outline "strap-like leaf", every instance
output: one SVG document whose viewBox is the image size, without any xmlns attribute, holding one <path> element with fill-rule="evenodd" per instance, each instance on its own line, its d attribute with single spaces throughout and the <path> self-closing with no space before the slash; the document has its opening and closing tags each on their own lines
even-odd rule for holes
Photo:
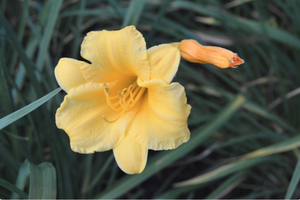
<svg viewBox="0 0 300 200">
<path fill-rule="evenodd" d="M 19 171 L 18 177 L 17 179 L 16 186 L 22 190 L 26 187 L 27 179 L 30 178 L 29 193 L 29 198 L 32 199 L 55 199 L 57 191 L 56 190 L 56 171 L 54 167 L 51 163 L 47 162 L 42 163 L 38 166 L 31 163 L 27 160 L 25 160 Z M 15 193 L 12 194 L 12 199 L 19 198 L 20 193 L 17 194 Z"/>
<path fill-rule="evenodd" d="M 14 122 L 24 116 L 31 112 L 46 102 L 54 96 L 59 92 L 61 91 L 61 88 L 58 88 L 43 97 L 24 107 L 0 119 L 0 130 Z"/>
</svg>

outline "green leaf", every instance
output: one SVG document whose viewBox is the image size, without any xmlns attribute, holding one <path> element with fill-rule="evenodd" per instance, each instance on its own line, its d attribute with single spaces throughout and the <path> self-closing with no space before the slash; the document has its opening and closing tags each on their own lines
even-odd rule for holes
<svg viewBox="0 0 300 200">
<path fill-rule="evenodd" d="M 31 163 L 27 160 L 25 160 L 19 171 L 18 177 L 17 179 L 16 186 L 22 190 L 26 187 L 27 179 L 30 178 L 29 193 L 29 198 L 32 199 L 55 199 L 56 197 L 56 171 L 54 167 L 51 163 L 47 162 L 41 163 L 41 164 L 37 166 Z M 17 194 L 13 193 L 12 196 L 13 199 L 18 198 L 20 197 Z"/>
<path fill-rule="evenodd" d="M 173 162 L 184 156 L 193 150 L 207 138 L 213 134 L 217 130 L 226 123 L 235 112 L 242 106 L 246 99 L 241 95 L 237 95 L 233 101 L 223 109 L 219 113 L 213 120 L 204 127 L 199 128 L 193 133 L 191 138 L 189 142 L 172 151 L 165 151 L 152 158 L 145 169 L 141 174 L 137 175 L 127 176 L 121 180 L 113 187 L 108 189 L 101 194 L 95 197 L 98 198 L 117 198 L 124 194 L 133 188 L 137 185 L 146 180 L 150 177 L 157 172 L 161 170 Z"/>
<path fill-rule="evenodd" d="M 123 22 L 122 27 L 125 27 L 129 25 L 137 25 L 143 10 L 144 5 L 145 1 L 146 0 L 131 0 L 129 7 L 125 15 L 124 21 Z"/>
<path fill-rule="evenodd" d="M 105 164 L 101 167 L 101 169 L 93 179 L 89 185 L 88 188 L 84 189 L 83 191 L 84 193 L 88 192 L 95 187 L 95 186 L 103 176 L 107 169 L 108 168 L 111 166 L 111 162 L 112 162 L 114 157 L 113 155 L 109 155 L 111 156 L 106 160 Z"/>
<path fill-rule="evenodd" d="M 241 19 L 241 23 L 245 25 L 254 32 L 256 32 L 256 34 L 261 35 L 266 34 L 268 38 L 269 37 L 275 41 L 277 41 L 290 46 L 300 49 L 300 42 L 299 38 L 298 38 L 293 35 L 292 35 L 285 31 L 275 28 L 269 26 L 265 24 L 263 24 L 263 25 L 258 22 L 250 20 L 244 20 L 246 19 L 242 20 Z M 265 32 L 265 33 L 263 32 L 264 30 Z"/>
<path fill-rule="evenodd" d="M 231 163 L 218 168 L 212 171 L 194 178 L 175 184 L 177 188 L 178 187 L 186 186 L 191 185 L 198 184 L 217 179 L 225 176 L 236 171 L 254 166 L 259 164 L 267 160 L 266 156 L 274 154 L 291 150 L 296 148 L 300 146 L 300 136 L 296 136 L 296 137 L 291 138 L 282 142 L 272 145 L 268 147 L 262 148 L 258 150 L 243 156 L 238 160 Z"/>
<path fill-rule="evenodd" d="M 26 22 L 28 16 L 29 8 L 28 10 L 29 6 L 29 0 L 25 0 L 23 3 L 22 8 L 22 10 L 20 18 L 20 22 L 18 27 L 18 31 L 17 36 L 18 34 L 19 41 L 23 41 L 22 40 L 24 34 Z M 15 65 L 17 61 L 17 52 L 13 52 L 13 55 L 11 61 L 12 59 L 11 65 L 10 65 L 12 68 L 16 66 Z"/>
<path fill-rule="evenodd" d="M 18 38 L 17 36 L 8 22 L 1 12 L 0 13 L 0 23 L 4 28 L 7 33 L 8 34 L 6 34 L 12 43 L 12 45 L 18 53 L 19 56 L 25 67 L 29 77 L 33 84 L 33 86 L 37 94 L 41 94 L 41 90 L 40 86 L 37 81 L 36 77 L 34 73 L 35 66 L 33 62 L 29 59 L 24 50 L 21 43 L 20 43 Z"/>
<path fill-rule="evenodd" d="M 13 170 L 15 174 L 16 171 L 17 172 L 18 169 L 21 165 L 12 154 L 13 153 L 0 143 L 0 152 L 1 160 L 4 161 L 7 166 L 9 166 L 9 170 Z"/>
<path fill-rule="evenodd" d="M 291 199 L 292 196 L 294 192 L 298 185 L 300 178 L 300 160 L 299 158 L 295 169 L 290 183 L 286 194 L 285 197 L 285 199 Z"/>
<path fill-rule="evenodd" d="M 43 36 L 41 40 L 39 48 L 39 52 L 37 60 L 37 68 L 41 70 L 43 66 L 44 61 L 46 52 L 47 52 L 50 41 L 53 34 L 54 28 L 55 23 L 58 17 L 59 10 L 60 6 L 61 8 L 62 0 L 57 0 L 55 1 L 51 1 L 51 6 L 48 18 L 44 31 Z"/>
<path fill-rule="evenodd" d="M 261 37 L 266 35 L 275 41 L 281 42 L 294 47 L 300 49 L 300 41 L 296 36 L 292 35 L 287 32 L 270 26 L 253 20 L 244 19 L 226 12 L 218 12 L 218 10 L 207 7 L 193 2 L 185 1 L 176 1 L 172 3 L 173 6 L 192 11 L 196 12 L 200 14 L 216 18 L 217 20 L 224 21 L 229 25 L 230 25 L 232 29 L 237 29 L 241 30 L 242 28 L 256 35 Z"/>
<path fill-rule="evenodd" d="M 78 52 L 78 50 L 80 46 L 79 44 L 80 40 L 81 32 L 79 31 L 77 31 L 73 34 L 75 34 L 74 45 L 73 44 L 74 48 L 72 50 L 72 57 L 75 58 Z M 76 29 L 79 30 L 80 30 L 82 25 L 84 16 L 83 15 L 79 15 L 77 18 L 76 25 Z M 80 1 L 78 12 L 79 10 L 79 12 L 84 10 L 86 6 L 86 0 L 81 0 L 83 1 Z"/>
<path fill-rule="evenodd" d="M 25 199 L 29 198 L 28 197 L 28 194 L 27 194 L 23 191 L 19 189 L 19 188 L 8 182 L 7 181 L 0 178 L 0 186 L 1 186 L 11 191 L 16 193 L 21 197 Z"/>
<path fill-rule="evenodd" d="M 4 117 L 0 119 L 0 130 L 14 122 L 24 116 L 31 112 L 49 100 L 54 96 L 61 91 L 61 88 L 58 88 L 41 98 L 26 106 Z"/>
<path fill-rule="evenodd" d="M 30 183 L 29 198 L 37 198 L 48 199 L 52 199 L 56 198 L 56 174 L 54 166 L 50 163 L 48 162 L 44 162 L 37 166 L 33 165 L 30 166 L 30 173 L 31 171 L 30 179 Z"/>
<path fill-rule="evenodd" d="M 251 101 L 247 101 L 242 107 L 249 111 L 265 118 L 273 121 L 277 123 L 288 130 L 292 132 L 297 132 L 297 130 L 286 122 L 286 121 L 272 112 L 268 111 L 262 106 L 260 106 L 255 103 Z"/>
<path fill-rule="evenodd" d="M 236 187 L 244 180 L 246 176 L 246 172 L 242 171 L 230 177 L 224 182 L 219 186 L 211 193 L 207 196 L 206 197 L 205 199 L 219 199 L 224 197 L 228 192 L 232 190 Z"/>
<path fill-rule="evenodd" d="M 282 142 L 271 145 L 267 147 L 262 148 L 251 153 L 247 154 L 242 157 L 242 159 L 247 159 L 255 157 L 271 155 L 274 154 L 287 151 L 292 150 L 299 147 L 300 145 L 300 136 L 296 136 Z"/>
<path fill-rule="evenodd" d="M 262 163 L 268 162 L 268 159 L 264 157 L 256 157 L 258 158 L 254 158 L 245 160 L 240 160 L 227 164 L 209 172 L 191 179 L 174 184 L 175 187 L 181 187 L 199 184 L 218 179 L 228 175 L 232 173 L 258 165 Z"/>
</svg>

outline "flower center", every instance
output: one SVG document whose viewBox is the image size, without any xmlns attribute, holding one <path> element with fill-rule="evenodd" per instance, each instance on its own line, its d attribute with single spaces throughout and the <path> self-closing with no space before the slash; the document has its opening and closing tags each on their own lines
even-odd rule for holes
<svg viewBox="0 0 300 200">
<path fill-rule="evenodd" d="M 104 92 L 106 97 L 106 101 L 109 106 L 115 111 L 120 112 L 115 119 L 109 120 L 103 115 L 104 120 L 109 123 L 112 123 L 118 120 L 122 115 L 126 111 L 130 110 L 138 101 L 143 95 L 144 91 L 145 93 L 146 88 L 142 88 L 138 86 L 136 80 L 134 83 L 127 88 L 125 88 L 121 91 L 119 90 L 117 95 L 112 96 L 110 93 L 109 87 L 104 83 L 103 82 L 104 88 Z"/>
</svg>

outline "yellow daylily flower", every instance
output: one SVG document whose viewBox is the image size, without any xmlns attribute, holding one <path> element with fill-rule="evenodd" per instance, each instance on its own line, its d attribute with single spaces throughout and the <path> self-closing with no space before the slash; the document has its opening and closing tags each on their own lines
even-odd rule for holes
<svg viewBox="0 0 300 200">
<path fill-rule="evenodd" d="M 94 31 L 87 34 L 81 46 L 81 56 L 92 63 L 89 63 L 68 58 L 61 58 L 55 69 L 55 76 L 61 88 L 65 90 L 67 94 L 56 114 L 56 121 L 57 127 L 63 129 L 69 136 L 72 151 L 82 153 L 91 153 L 112 150 L 118 165 L 123 171 L 129 174 L 141 173 L 145 167 L 147 159 L 148 149 L 157 150 L 164 150 L 173 149 L 188 141 L 190 137 L 190 132 L 187 125 L 187 120 L 192 106 L 188 105 L 184 89 L 180 84 L 171 82 L 177 71 L 180 60 L 180 55 L 190 62 L 211 63 L 221 68 L 234 67 L 244 61 L 231 51 L 218 47 L 205 47 L 193 40 L 184 40 L 179 43 L 165 44 L 153 47 L 147 50 L 144 38 L 132 25 L 118 31 Z"/>
<path fill-rule="evenodd" d="M 129 174 L 141 173 L 145 167 L 147 159 L 148 149 L 157 150 L 173 149 L 190 139 L 190 132 L 187 125 L 187 120 L 192 106 L 188 105 L 184 89 L 179 83 L 170 83 L 178 69 L 180 54 L 178 47 L 168 44 L 164 44 L 147 49 L 143 36 L 132 25 L 118 31 L 94 31 L 87 34 L 81 46 L 81 56 L 92 63 L 89 63 L 68 58 L 61 58 L 55 69 L 55 76 L 59 84 L 67 93 L 61 105 L 56 114 L 56 121 L 57 127 L 62 129 L 68 134 L 72 150 L 81 153 L 93 153 L 112 149 L 117 163 L 122 170 Z"/>
</svg>

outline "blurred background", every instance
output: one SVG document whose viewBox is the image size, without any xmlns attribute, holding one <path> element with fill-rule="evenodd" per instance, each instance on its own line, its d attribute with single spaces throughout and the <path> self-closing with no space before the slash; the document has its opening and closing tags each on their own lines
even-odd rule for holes
<svg viewBox="0 0 300 200">
<path fill-rule="evenodd" d="M 80 55 L 80 45 L 87 32 L 97 30 L 116 30 L 129 25 L 135 25 L 145 38 L 148 47 L 164 43 L 178 42 L 184 39 L 194 39 L 203 45 L 218 46 L 232 50 L 245 60 L 244 64 L 235 69 L 220 69 L 211 65 L 188 63 L 183 58 L 174 81 L 182 84 L 186 90 L 188 101 L 192 106 L 192 111 L 188 122 L 192 137 L 189 142 L 184 144 L 175 150 L 158 152 L 149 150 L 147 167 L 141 175 L 126 175 L 118 168 L 111 151 L 85 155 L 71 151 L 68 136 L 55 126 L 55 113 L 66 94 L 62 91 L 43 105 L 20 119 L 4 128 L 4 122 L 0 120 L 0 198 L 139 198 L 202 198 L 240 198 L 300 198 L 300 189 L 297 187 L 300 175 L 299 129 L 300 89 L 300 0 L 64 0 L 0 0 L 0 119 L 31 103 L 58 88 L 54 75 L 54 68 L 62 56 L 83 60 Z"/>
</svg>

